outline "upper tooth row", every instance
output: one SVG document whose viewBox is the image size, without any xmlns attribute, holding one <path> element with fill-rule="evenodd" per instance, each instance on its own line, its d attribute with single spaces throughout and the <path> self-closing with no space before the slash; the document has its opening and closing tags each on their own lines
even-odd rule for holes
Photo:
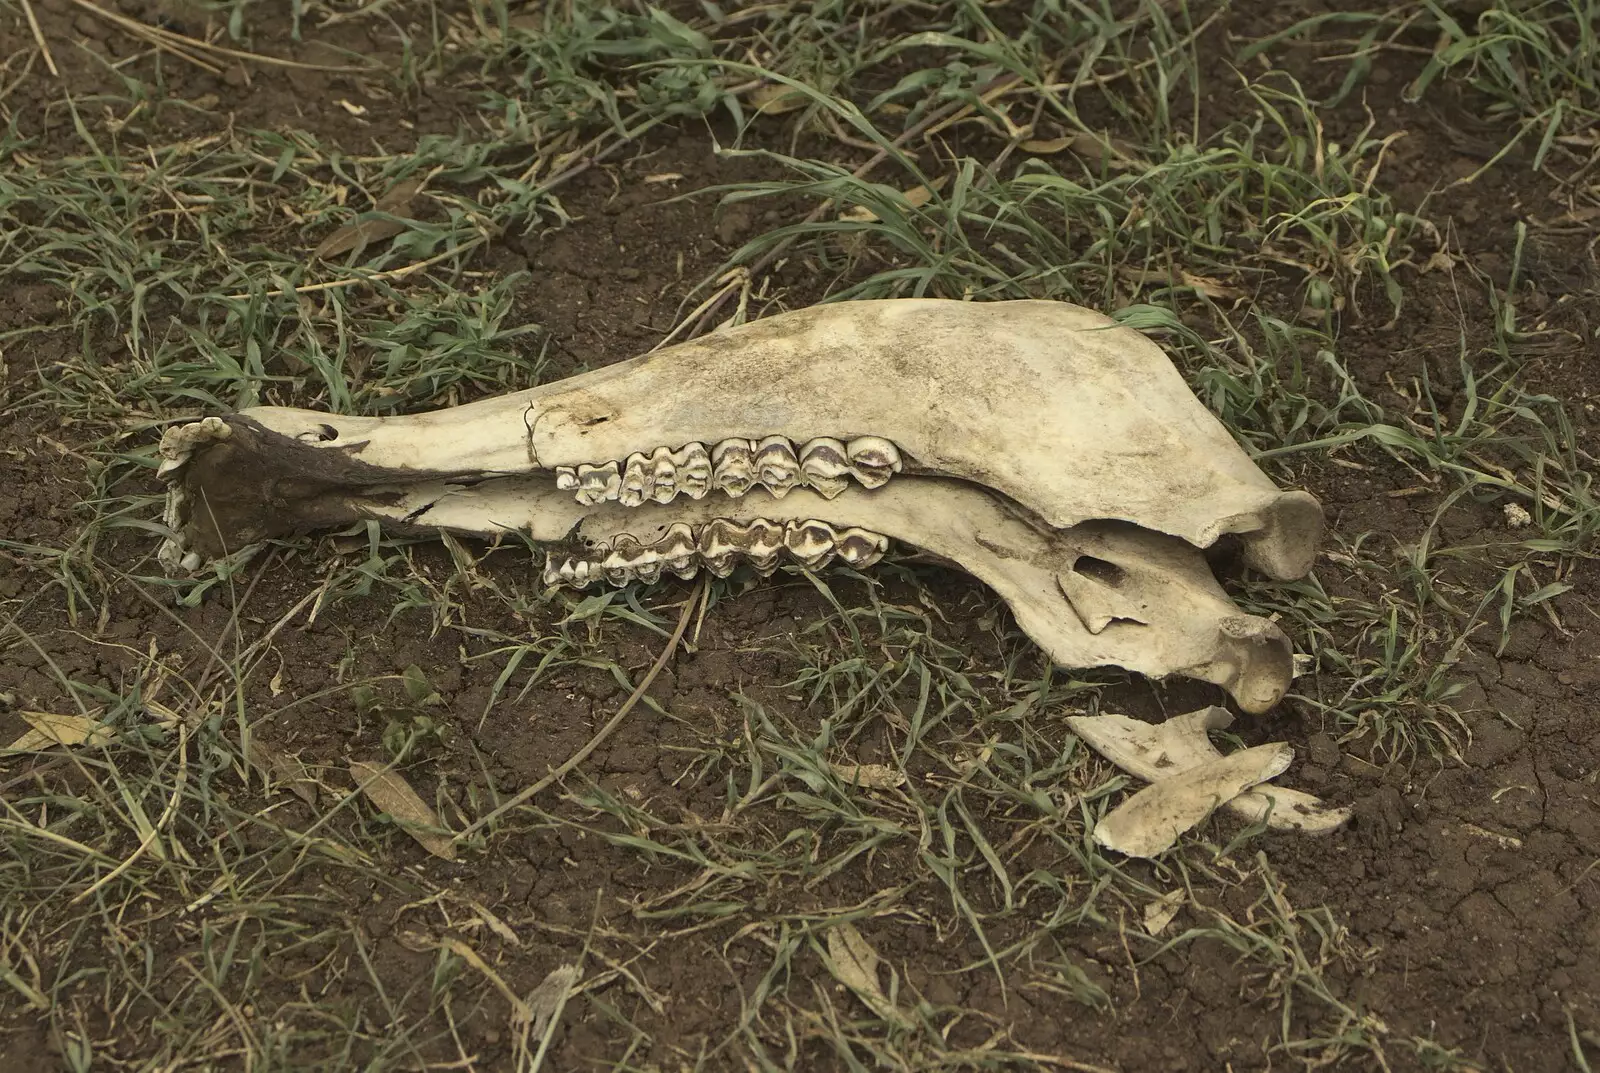
<svg viewBox="0 0 1600 1073">
<path fill-rule="evenodd" d="M 775 435 L 756 441 L 737 438 L 722 440 L 709 449 L 697 441 L 674 450 L 659 446 L 648 454 L 634 452 L 623 461 L 555 467 L 557 488 L 574 491 L 577 501 L 587 506 L 614 500 L 632 508 L 650 501 L 666 504 L 681 492 L 698 501 L 714 486 L 733 497 L 741 497 L 758 483 L 780 498 L 799 485 L 809 486 L 830 500 L 844 491 L 852 476 L 868 489 L 880 487 L 902 468 L 901 454 L 893 443 L 880 437 L 864 436 L 845 442 L 827 436 L 808 440 L 797 453 L 790 439 Z"/>
<path fill-rule="evenodd" d="M 662 537 L 647 545 L 625 533 L 596 548 L 594 556 L 585 559 L 572 556 L 559 560 L 552 554 L 542 574 L 546 585 L 564 584 L 581 589 L 600 579 L 618 587 L 635 580 L 653 584 L 666 572 L 688 580 L 703 566 L 719 577 L 727 577 L 741 559 L 747 561 L 763 576 L 771 574 L 779 565 L 784 554 L 809 569 L 817 569 L 836 557 L 850 566 L 865 568 L 877 563 L 889 549 L 887 536 L 857 527 L 837 528 L 824 521 L 807 520 L 782 523 L 758 519 L 745 524 L 719 518 L 697 528 L 685 523 L 673 523 Z"/>
</svg>

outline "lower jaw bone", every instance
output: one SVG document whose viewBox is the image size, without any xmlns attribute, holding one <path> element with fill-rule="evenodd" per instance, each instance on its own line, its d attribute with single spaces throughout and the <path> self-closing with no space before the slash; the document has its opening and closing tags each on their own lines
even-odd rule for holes
<svg viewBox="0 0 1600 1073">
<path fill-rule="evenodd" d="M 724 574 L 736 556 L 704 542 L 706 530 L 743 533 L 737 553 L 763 574 L 784 560 L 819 560 L 821 525 L 833 534 L 835 556 L 868 564 L 890 538 L 952 563 L 987 584 L 1009 605 L 1019 626 L 1057 664 L 1071 668 L 1118 666 L 1153 678 L 1177 674 L 1219 684 L 1248 712 L 1263 712 L 1282 698 L 1293 674 L 1289 640 L 1270 621 L 1240 612 L 1218 585 L 1201 551 L 1182 540 L 1121 522 L 1090 522 L 1054 530 L 985 488 L 964 481 L 905 475 L 872 490 L 850 485 L 829 497 L 799 486 L 783 497 L 683 499 L 628 508 L 613 500 L 583 505 L 550 480 L 524 476 L 427 480 L 314 449 L 248 423 L 232 423 L 208 442 L 190 443 L 187 463 L 171 469 L 168 521 L 180 537 L 163 549 L 163 563 L 188 565 L 259 540 L 372 519 L 397 532 L 443 530 L 493 537 L 520 530 L 536 541 L 563 546 L 571 561 L 558 557 L 552 583 L 582 584 L 615 580 L 656 580 L 664 568 L 683 576 L 702 566 Z M 643 551 L 673 540 L 695 540 L 696 552 L 646 558 Z"/>
</svg>

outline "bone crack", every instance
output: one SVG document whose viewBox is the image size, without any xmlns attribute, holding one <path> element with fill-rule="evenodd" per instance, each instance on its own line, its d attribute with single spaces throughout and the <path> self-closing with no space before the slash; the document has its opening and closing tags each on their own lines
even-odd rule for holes
<svg viewBox="0 0 1600 1073">
<path fill-rule="evenodd" d="M 864 436 L 846 442 L 830 437 L 812 438 L 797 450 L 792 440 L 775 434 L 756 441 L 739 438 L 725 439 L 708 448 L 696 441 L 674 450 L 664 447 L 628 455 L 626 459 L 555 467 L 556 488 L 573 492 L 578 502 L 589 507 L 610 500 L 632 508 L 651 502 L 667 504 L 681 493 L 699 501 L 714 487 L 733 498 L 741 497 L 759 485 L 779 499 L 797 487 L 809 487 L 831 500 L 843 492 L 853 479 L 870 490 L 880 487 L 903 468 L 903 461 L 897 446 L 882 437 Z"/>
<path fill-rule="evenodd" d="M 854 568 L 867 568 L 877 563 L 888 551 L 889 539 L 885 535 L 857 527 L 839 527 L 814 519 L 780 522 L 757 519 L 743 523 L 725 519 L 715 519 L 697 527 L 681 522 L 670 525 L 663 535 L 647 544 L 628 533 L 592 543 L 585 556 L 550 554 L 543 572 L 544 584 L 582 589 L 601 581 L 619 588 L 635 580 L 652 585 L 667 572 L 683 579 L 693 578 L 702 566 L 718 577 L 727 577 L 741 561 L 748 562 L 757 573 L 769 577 L 787 558 L 811 570 L 819 569 L 835 559 Z"/>
</svg>

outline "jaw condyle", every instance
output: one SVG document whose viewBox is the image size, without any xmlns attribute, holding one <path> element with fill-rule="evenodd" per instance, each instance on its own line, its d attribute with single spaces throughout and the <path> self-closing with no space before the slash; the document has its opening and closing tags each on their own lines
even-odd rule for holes
<svg viewBox="0 0 1600 1073">
<path fill-rule="evenodd" d="M 162 563 L 177 571 L 259 540 L 372 519 L 395 531 L 445 530 L 489 537 L 517 530 L 550 548 L 543 579 L 552 585 L 616 585 L 749 567 L 763 575 L 785 566 L 869 568 L 897 543 L 949 562 L 992 587 L 1010 606 L 1020 627 L 1053 661 L 1067 667 L 1120 666 L 1153 677 L 1180 674 L 1220 684 L 1245 711 L 1262 712 L 1280 700 L 1292 677 L 1291 643 L 1273 623 L 1236 608 L 1213 577 L 1204 552 L 1223 539 L 1239 544 L 1245 565 L 1277 580 L 1308 573 L 1321 535 L 1322 512 L 1313 496 L 1276 487 L 1196 398 L 1159 345 L 1101 314 L 1055 301 L 967 302 L 903 299 L 829 304 L 771 317 L 533 389 L 412 416 L 355 417 L 282 407 L 258 407 L 173 428 L 163 437 L 161 473 L 169 485 Z"/>
</svg>

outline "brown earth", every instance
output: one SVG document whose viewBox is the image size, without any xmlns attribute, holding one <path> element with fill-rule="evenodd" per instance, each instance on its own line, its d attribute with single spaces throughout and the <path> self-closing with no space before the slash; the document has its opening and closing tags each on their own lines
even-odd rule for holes
<svg viewBox="0 0 1600 1073">
<path fill-rule="evenodd" d="M 1336 741 L 1309 706 L 1294 699 L 1240 731 L 1247 741 L 1288 739 L 1300 757 L 1289 781 L 1356 808 L 1355 824 L 1323 842 L 1270 834 L 1257 839 L 1294 907 L 1328 906 L 1329 945 L 1358 954 L 1332 960 L 1325 974 L 1338 999 L 1383 1017 L 1393 1068 L 1445 1068 L 1399 1044 L 1427 1036 L 1486 1069 L 1531 1073 L 1576 1069 L 1572 1035 L 1600 1033 L 1600 746 L 1594 686 L 1600 681 L 1600 575 L 1584 560 L 1545 617 L 1523 616 L 1502 652 L 1486 636 L 1457 665 L 1469 738 L 1462 763 L 1393 762 Z M 273 959 L 253 1001 L 260 1010 L 305 1003 L 382 1017 L 363 978 L 329 978 L 295 951 L 301 935 L 343 928 L 401 1007 L 423 1009 L 435 956 L 422 940 L 445 925 L 416 895 L 443 885 L 463 920 L 482 905 L 524 935 L 525 947 L 498 946 L 507 982 L 521 994 L 586 947 L 628 969 L 637 982 L 568 1006 L 553 1051 L 557 1069 L 620 1059 L 640 1029 L 649 1039 L 633 1061 L 674 1069 L 723 1037 L 760 986 L 779 932 L 750 913 L 687 912 L 668 893 L 703 878 L 701 865 L 645 854 L 579 829 L 551 792 L 479 854 L 444 863 L 392 831 L 386 848 L 396 869 L 358 885 L 346 869 L 310 861 L 272 889 L 280 913 L 303 931 L 266 937 Z M 1056 928 L 1054 957 L 1085 974 L 1057 990 L 1006 988 L 904 840 L 814 883 L 780 883 L 751 906 L 791 924 L 822 907 L 870 904 L 910 878 L 913 891 L 859 927 L 912 992 L 953 1017 L 950 1040 L 977 1049 L 999 1028 L 1022 1050 L 1130 1071 L 1267 1069 L 1288 978 L 1264 978 L 1220 938 L 1198 938 L 1134 959 L 1115 913 Z M 535 677 L 532 657 L 501 683 L 500 635 L 561 643 L 561 605 L 530 603 L 519 617 L 482 592 L 450 591 L 452 628 L 438 630 L 431 607 L 391 613 L 394 592 L 381 588 L 293 618 L 245 695 L 258 737 L 336 779 L 348 759 L 382 759 L 383 709 L 360 711 L 336 684 L 421 666 L 445 703 L 431 712 L 446 726 L 426 766 L 456 796 L 514 793 L 581 747 L 628 693 L 608 666 L 571 664 Z M 687 288 L 751 234 L 788 221 L 778 208 L 717 213 L 710 199 L 671 201 L 672 194 L 759 173 L 759 165 L 716 160 L 703 129 L 688 124 L 570 182 L 560 192 L 573 224 L 504 241 L 486 261 L 532 268 L 517 313 L 543 328 L 559 374 L 637 354 L 677 322 Z M 833 608 L 807 581 L 783 578 L 721 598 L 636 712 L 582 769 L 595 788 L 640 803 L 687 836 L 723 813 L 729 787 L 747 784 L 750 711 L 815 732 L 828 706 L 807 703 L 800 649 L 812 624 L 841 628 Z M 224 597 L 172 611 L 121 581 L 110 588 L 103 620 L 70 623 L 63 591 L 37 592 L 47 577 L 0 553 L 0 598 L 41 648 L 13 642 L 0 656 L 0 692 L 21 708 L 68 704 L 49 665 L 87 688 L 113 691 L 147 670 L 148 648 L 200 675 L 216 638 L 256 637 L 289 612 L 324 571 L 317 552 L 274 555 L 239 579 L 240 622 Z M 214 93 L 235 124 L 304 126 L 350 150 L 453 126 L 473 106 L 446 93 L 416 102 L 362 98 L 367 115 L 310 105 L 365 90 L 356 81 L 254 68 L 213 77 L 179 67 L 184 94 Z M 9 414 L 0 435 L 0 531 L 13 541 L 60 547 L 73 539 L 87 486 L 73 426 L 33 411 Z M 1450 392 L 1460 329 L 1483 330 L 1482 296 L 1441 279 L 1408 285 L 1405 317 L 1393 330 L 1353 319 L 1341 327 L 1340 354 L 1375 396 L 1429 368 Z M 1434 198 L 1432 216 L 1452 221 L 1457 252 L 1495 278 L 1508 272 L 1512 225 L 1546 210 L 1552 186 L 1515 157 L 1471 186 Z M 1438 495 L 1387 497 L 1411 482 L 1405 471 L 1376 462 L 1364 472 L 1308 469 L 1303 479 L 1327 506 L 1332 531 L 1413 541 L 1438 507 Z M 1464 145 L 1446 110 L 1393 105 L 1379 121 L 1408 131 L 1384 166 L 1388 188 L 1411 200 L 1480 165 L 1489 137 Z M 928 620 L 969 669 L 1037 662 L 976 582 L 921 566 L 915 576 L 948 613 Z M 1597 276 L 1582 236 L 1542 235 L 1519 301 L 1594 335 Z M 1568 400 L 1580 441 L 1592 446 L 1598 356 L 1569 345 L 1528 357 L 1528 383 Z M 0 996 L 0 1068 L 66 1068 L 39 1019 L 8 992 Z M 1219 699 L 1200 685 L 1125 683 L 1109 674 L 1103 704 L 1154 716 Z M 75 344 L 69 333 L 16 337 L 5 350 L 9 391 L 21 395 Z M 493 997 L 458 1026 L 483 1069 L 510 1068 L 504 1003 Z M 66 2 L 34 4 L 48 33 L 117 55 L 122 39 Z M 636 681 L 661 648 L 661 633 L 616 626 L 604 654 Z M 890 572 L 874 598 L 860 581 L 831 579 L 844 606 L 917 605 L 919 586 Z M 884 720 L 847 721 L 853 760 L 889 760 L 904 739 Z M 0 299 L 4 327 L 35 326 L 60 315 L 50 292 L 25 288 Z M 1273 904 L 1259 888 L 1198 885 L 1236 919 L 1261 920 Z M 149 573 L 149 536 L 129 530 L 98 549 L 112 566 Z M 785 1061 L 783 1042 L 758 1023 L 750 1032 L 792 1069 L 848 1068 L 813 1041 Z M 493 583 L 531 590 L 536 563 L 502 550 L 479 566 Z M 9 103 L 34 130 L 64 122 L 35 78 Z M 173 955 L 192 950 L 198 918 L 145 905 Z M 1467 533 L 1504 525 L 1496 511 L 1463 499 L 1440 523 Z M 416 572 L 442 585 L 453 563 L 436 544 L 410 550 Z M 274 824 L 305 828 L 321 813 L 282 795 L 270 802 Z M 1042 841 L 1032 865 L 1080 885 L 1074 860 Z M 779 272 L 786 305 L 805 304 L 814 285 L 798 264 Z M 168 984 L 158 969 L 151 991 L 120 1016 L 151 1016 Z M 1018 894 L 1024 916 L 1054 903 L 1037 883 Z M 279 35 L 257 30 L 256 49 L 304 56 Z M 371 53 L 385 42 L 353 28 L 338 44 Z M 33 784 L 8 760 L 0 783 L 8 795 Z M 705 1059 L 707 1068 L 743 1068 L 737 1046 Z M 1317 958 L 1314 914 L 1300 916 L 1300 938 Z M 80 55 L 57 49 L 64 68 L 97 78 Z M 1029 732 L 1062 740 L 1065 724 L 1049 716 Z M 20 51 L 23 32 L 8 15 L 3 51 Z M 988 938 L 1002 946 L 1019 923 L 1001 917 Z M 269 806 L 234 781 L 235 805 Z M 1206 913 L 1187 907 L 1179 927 L 1206 927 Z M 1301 72 L 1315 94 L 1337 72 Z M 1064 996 L 1098 988 L 1107 1001 L 1082 1004 Z M 796 821 L 768 809 L 775 836 Z M 1404 81 L 1406 70 L 1379 71 L 1378 85 Z M 642 178 L 678 172 L 665 189 Z M 0 715 L 6 741 L 22 723 Z M 793 973 L 821 973 L 797 956 Z"/>
</svg>

